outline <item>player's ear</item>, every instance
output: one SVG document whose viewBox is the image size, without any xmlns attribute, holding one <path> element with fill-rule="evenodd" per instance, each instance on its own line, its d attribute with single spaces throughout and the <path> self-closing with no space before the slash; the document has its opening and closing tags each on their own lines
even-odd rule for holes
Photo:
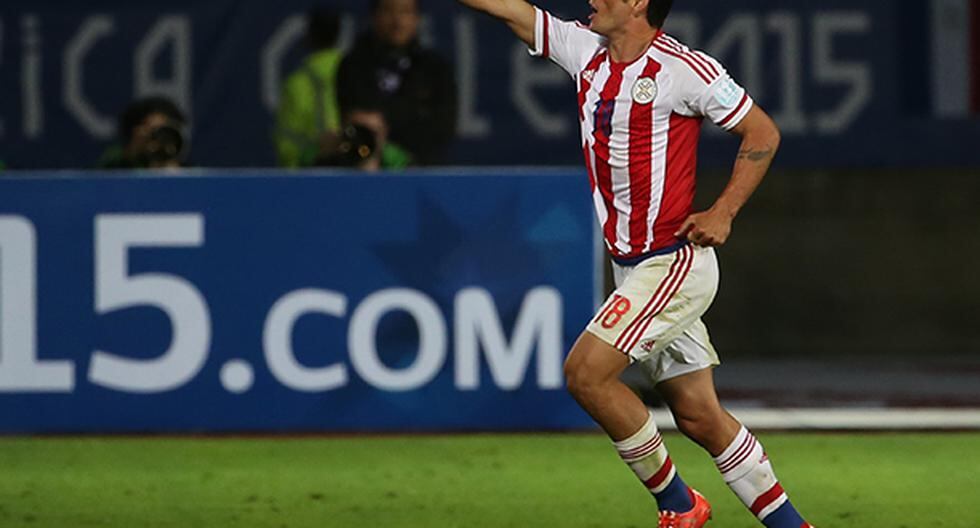
<svg viewBox="0 0 980 528">
<path fill-rule="evenodd" d="M 634 17 L 639 17 L 646 18 L 649 4 L 649 0 L 632 0 L 632 13 Z"/>
</svg>

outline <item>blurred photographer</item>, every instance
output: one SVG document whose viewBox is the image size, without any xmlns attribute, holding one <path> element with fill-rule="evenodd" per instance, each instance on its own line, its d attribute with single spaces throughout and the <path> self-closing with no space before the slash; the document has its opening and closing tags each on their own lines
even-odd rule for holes
<svg viewBox="0 0 980 528">
<path fill-rule="evenodd" d="M 370 0 L 370 27 L 358 37 L 354 46 L 344 58 L 337 73 L 337 97 L 342 113 L 355 106 L 352 102 L 365 92 L 379 94 L 378 106 L 383 113 L 389 128 L 391 140 L 397 143 L 411 154 L 414 165 L 436 165 L 442 163 L 456 132 L 457 110 L 457 90 L 452 67 L 437 50 L 423 46 L 419 37 L 421 22 L 420 0 Z"/>
<path fill-rule="evenodd" d="M 338 131 L 325 134 L 321 137 L 319 152 L 315 161 L 316 166 L 355 168 L 359 170 L 370 172 L 381 170 L 396 170 L 403 169 L 410 165 L 412 160 L 411 156 L 407 151 L 388 141 L 389 129 L 383 113 L 379 107 L 362 100 L 362 104 L 345 112 L 342 125 Z"/>
<path fill-rule="evenodd" d="M 117 132 L 117 142 L 108 148 L 99 162 L 99 167 L 108 169 L 177 168 L 182 167 L 185 155 L 186 120 L 183 114 L 171 100 L 161 97 L 148 97 L 130 103 L 119 117 Z"/>
<path fill-rule="evenodd" d="M 273 135 L 279 165 L 285 167 L 308 167 L 315 163 L 319 142 L 326 136 L 336 135 L 341 125 L 341 118 L 336 93 L 336 75 L 343 56 L 338 44 L 340 28 L 340 14 L 335 10 L 323 7 L 314 7 L 307 14 L 305 43 L 310 51 L 299 68 L 289 74 L 283 83 L 276 118 L 276 127 Z"/>
</svg>

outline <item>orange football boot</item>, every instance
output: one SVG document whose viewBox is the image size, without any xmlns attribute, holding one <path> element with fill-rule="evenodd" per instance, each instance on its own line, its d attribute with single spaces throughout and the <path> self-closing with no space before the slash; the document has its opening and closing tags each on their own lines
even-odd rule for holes
<svg viewBox="0 0 980 528">
<path fill-rule="evenodd" d="M 689 511 L 681 513 L 670 511 L 660 511 L 658 528 L 700 528 L 704 526 L 712 516 L 711 507 L 707 500 L 699 493 L 692 489 L 691 491 L 694 501 L 694 505 Z"/>
</svg>

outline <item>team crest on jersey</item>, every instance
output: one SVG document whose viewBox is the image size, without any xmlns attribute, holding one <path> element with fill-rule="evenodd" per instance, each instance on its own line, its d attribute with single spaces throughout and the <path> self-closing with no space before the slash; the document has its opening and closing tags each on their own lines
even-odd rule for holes
<svg viewBox="0 0 980 528">
<path fill-rule="evenodd" d="M 632 97 L 635 102 L 639 104 L 647 104 L 653 101 L 656 97 L 658 93 L 658 87 L 654 79 L 649 77 L 641 77 L 633 84 L 632 91 Z"/>
</svg>

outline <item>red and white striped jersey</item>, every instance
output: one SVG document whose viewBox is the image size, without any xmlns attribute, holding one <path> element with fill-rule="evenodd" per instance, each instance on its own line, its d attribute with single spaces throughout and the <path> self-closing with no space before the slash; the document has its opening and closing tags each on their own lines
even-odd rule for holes
<svg viewBox="0 0 980 528">
<path fill-rule="evenodd" d="M 674 234 L 691 212 L 695 189 L 697 150 L 702 119 L 706 117 L 725 130 L 735 127 L 750 110 L 753 102 L 744 89 L 733 80 L 719 62 L 702 52 L 693 50 L 662 32 L 655 37 L 645 53 L 631 63 L 616 62 L 611 58 L 604 38 L 578 23 L 563 21 L 538 8 L 533 54 L 551 59 L 571 75 L 577 83 L 582 145 L 597 214 L 609 252 L 616 260 L 627 262 L 678 244 Z"/>
</svg>

